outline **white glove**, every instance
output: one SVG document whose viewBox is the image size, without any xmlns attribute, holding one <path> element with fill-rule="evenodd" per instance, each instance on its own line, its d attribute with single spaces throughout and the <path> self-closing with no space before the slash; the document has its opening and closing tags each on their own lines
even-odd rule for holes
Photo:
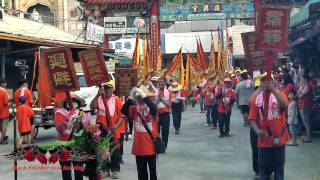
<svg viewBox="0 0 320 180">
<path fill-rule="evenodd" d="M 147 97 L 147 96 L 143 90 L 139 88 L 137 88 L 136 92 L 136 96 L 139 96 L 143 98 Z"/>
<path fill-rule="evenodd" d="M 128 97 L 132 100 L 134 100 L 136 95 L 137 89 L 139 88 L 136 87 L 132 87 L 134 88 L 130 91 L 130 96 Z"/>
</svg>

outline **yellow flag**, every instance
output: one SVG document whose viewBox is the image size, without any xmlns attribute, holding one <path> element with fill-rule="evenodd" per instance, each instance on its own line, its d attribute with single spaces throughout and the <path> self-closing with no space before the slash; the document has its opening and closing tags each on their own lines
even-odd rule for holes
<svg viewBox="0 0 320 180">
<path fill-rule="evenodd" d="M 150 66 L 150 57 L 151 59 L 150 49 L 148 41 L 148 39 L 146 36 L 144 43 L 144 50 L 143 63 L 142 61 L 143 67 L 143 76 L 144 80 L 145 80 L 149 73 L 150 71 L 151 73 Z"/>
<path fill-rule="evenodd" d="M 210 56 L 210 60 L 208 70 L 210 71 L 214 71 L 216 67 L 215 68 L 216 64 L 215 53 L 214 40 L 212 36 L 211 41 L 211 45 Z"/>
<path fill-rule="evenodd" d="M 185 83 L 185 70 L 183 62 L 183 58 L 181 61 L 180 70 L 180 83 L 183 87 Z"/>
<path fill-rule="evenodd" d="M 162 68 L 162 59 L 161 46 L 159 46 L 158 51 L 157 67 L 156 70 L 157 72 L 161 72 Z"/>
<path fill-rule="evenodd" d="M 185 83 L 186 84 L 184 84 L 187 89 L 187 90 L 191 90 L 190 85 L 190 56 L 189 58 L 190 54 L 188 53 L 187 57 L 186 68 Z"/>
<path fill-rule="evenodd" d="M 140 61 L 140 54 L 139 39 L 139 33 L 137 33 L 136 38 L 135 44 L 135 48 L 133 54 L 131 65 L 132 67 L 136 67 L 139 68 L 138 65 L 139 67 Z"/>
</svg>

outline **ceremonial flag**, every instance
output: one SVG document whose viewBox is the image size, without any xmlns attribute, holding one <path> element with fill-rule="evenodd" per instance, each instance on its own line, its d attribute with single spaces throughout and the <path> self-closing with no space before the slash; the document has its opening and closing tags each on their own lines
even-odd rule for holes
<svg viewBox="0 0 320 180">
<path fill-rule="evenodd" d="M 143 67 L 143 78 L 146 79 L 146 78 L 151 71 L 150 67 L 151 65 L 151 56 L 149 44 L 147 36 L 146 36 L 144 44 L 144 50 L 143 63 L 142 61 Z"/>
<path fill-rule="evenodd" d="M 161 72 L 162 68 L 162 57 L 161 46 L 159 46 L 158 51 L 158 57 L 156 70 L 157 72 Z"/>
<path fill-rule="evenodd" d="M 217 70 L 219 73 L 222 69 L 222 61 L 221 63 L 222 59 L 222 47 L 220 34 L 220 30 L 218 27 L 218 54 L 217 61 L 218 59 L 217 64 Z"/>
<path fill-rule="evenodd" d="M 215 70 L 216 66 L 215 68 L 216 64 L 215 52 L 214 41 L 213 36 L 211 36 L 211 44 L 210 55 L 210 59 L 208 67 L 209 72 L 210 71 Z"/>
<path fill-rule="evenodd" d="M 185 83 L 185 71 L 183 59 L 181 60 L 180 71 L 180 83 L 183 87 Z"/>
<path fill-rule="evenodd" d="M 171 74 L 176 70 L 178 65 L 180 65 L 182 58 L 182 48 L 180 48 L 180 49 L 170 64 L 167 68 L 166 73 L 167 74 Z"/>
<path fill-rule="evenodd" d="M 204 49 L 203 48 L 202 43 L 199 37 L 199 50 L 200 58 L 200 62 L 202 66 L 203 70 L 207 70 L 208 66 L 208 61 L 206 56 L 205 55 Z"/>
<path fill-rule="evenodd" d="M 139 66 L 140 62 L 140 53 L 139 38 L 139 33 L 137 33 L 136 38 L 134 53 L 133 54 L 131 66 L 134 67 L 135 67 Z"/>
</svg>

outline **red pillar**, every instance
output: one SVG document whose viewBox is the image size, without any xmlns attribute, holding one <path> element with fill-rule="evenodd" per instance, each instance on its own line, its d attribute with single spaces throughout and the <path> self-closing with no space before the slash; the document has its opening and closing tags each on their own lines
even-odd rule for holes
<svg viewBox="0 0 320 180">
<path fill-rule="evenodd" d="M 159 56 L 159 48 L 161 44 L 160 41 L 160 23 L 159 19 L 160 13 L 160 9 L 159 0 L 153 0 L 152 3 L 150 13 L 150 23 L 151 41 L 151 52 L 152 66 L 154 70 L 156 70 L 158 58 Z"/>
<path fill-rule="evenodd" d="M 109 39 L 108 34 L 105 34 L 104 36 L 104 40 L 102 46 L 103 48 L 108 49 L 109 49 Z"/>
</svg>

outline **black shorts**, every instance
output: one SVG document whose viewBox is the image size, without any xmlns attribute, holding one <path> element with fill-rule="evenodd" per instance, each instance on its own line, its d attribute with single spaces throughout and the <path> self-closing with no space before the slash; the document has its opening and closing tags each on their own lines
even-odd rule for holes
<svg viewBox="0 0 320 180">
<path fill-rule="evenodd" d="M 27 132 L 20 133 L 20 136 L 26 136 L 32 133 L 29 131 Z"/>
<path fill-rule="evenodd" d="M 249 113 L 249 106 L 247 105 L 240 105 L 240 109 L 241 113 L 245 114 Z"/>
</svg>

